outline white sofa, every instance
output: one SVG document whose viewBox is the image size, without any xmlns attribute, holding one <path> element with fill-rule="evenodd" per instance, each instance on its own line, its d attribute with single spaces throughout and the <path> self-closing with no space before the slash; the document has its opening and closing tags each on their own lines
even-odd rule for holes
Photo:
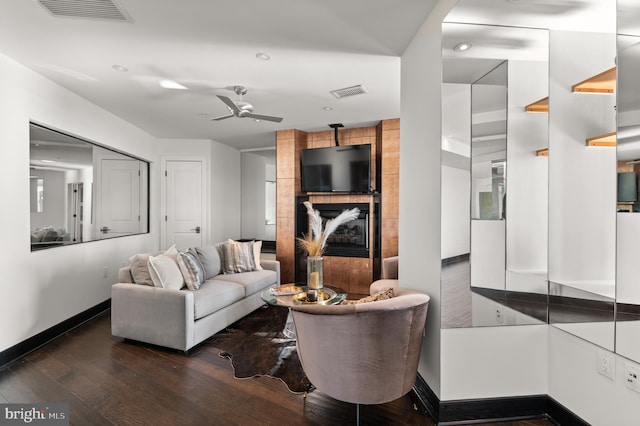
<svg viewBox="0 0 640 426">
<path fill-rule="evenodd" d="M 267 288 L 280 285 L 280 263 L 276 260 L 260 260 L 261 270 L 229 274 L 222 273 L 220 252 L 215 245 L 196 249 L 205 270 L 205 280 L 198 290 L 181 289 L 179 290 L 134 283 L 136 265 L 131 265 L 120 269 L 119 274 L 119 282 L 112 286 L 111 315 L 112 334 L 119 337 L 180 350 L 186 351 L 263 305 L 260 295 Z M 150 254 L 134 255 L 130 260 L 146 258 Z"/>
</svg>

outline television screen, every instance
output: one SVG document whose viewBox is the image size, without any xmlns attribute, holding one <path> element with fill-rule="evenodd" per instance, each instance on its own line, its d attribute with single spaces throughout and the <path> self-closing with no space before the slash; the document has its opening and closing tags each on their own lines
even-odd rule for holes
<svg viewBox="0 0 640 426">
<path fill-rule="evenodd" d="M 360 145 L 336 146 L 323 148 L 307 149 L 302 150 L 301 156 L 302 190 L 306 192 L 340 192 L 369 193 L 371 186 L 370 182 L 371 164 L 371 144 L 362 144 Z"/>
<path fill-rule="evenodd" d="M 618 202 L 633 202 L 637 201 L 638 197 L 637 180 L 637 176 L 635 172 L 625 172 L 623 173 L 618 173 L 618 187 L 617 196 Z"/>
</svg>

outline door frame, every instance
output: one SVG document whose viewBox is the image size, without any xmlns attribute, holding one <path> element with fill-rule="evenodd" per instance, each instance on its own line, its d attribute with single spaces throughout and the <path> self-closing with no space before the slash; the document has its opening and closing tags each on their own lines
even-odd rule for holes
<svg viewBox="0 0 640 426">
<path fill-rule="evenodd" d="M 161 249 L 167 249 L 167 234 L 165 217 L 167 214 L 167 182 L 165 174 L 167 167 L 167 163 L 171 161 L 183 162 L 192 161 L 199 161 L 202 165 L 202 192 L 201 196 L 202 202 L 202 211 L 203 231 L 202 233 L 203 245 L 210 245 L 211 231 L 211 209 L 209 203 L 209 187 L 210 175 L 208 158 L 201 156 L 161 156 L 160 161 L 161 166 L 159 171 L 160 183 L 160 216 L 159 220 L 160 232 L 160 245 Z"/>
</svg>

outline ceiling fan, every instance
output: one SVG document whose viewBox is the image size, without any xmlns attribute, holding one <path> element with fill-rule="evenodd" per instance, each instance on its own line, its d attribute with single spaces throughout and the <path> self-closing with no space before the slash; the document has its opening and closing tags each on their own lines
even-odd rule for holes
<svg viewBox="0 0 640 426">
<path fill-rule="evenodd" d="M 280 117 L 256 114 L 253 113 L 253 105 L 242 100 L 242 96 L 247 93 L 247 89 L 243 86 L 234 86 L 233 89 L 236 94 L 240 96 L 240 101 L 234 101 L 228 97 L 219 95 L 216 96 L 228 107 L 230 114 L 225 115 L 210 119 L 213 121 L 218 121 L 234 117 L 243 118 L 247 117 L 259 120 L 263 120 L 275 122 L 280 122 L 284 119 Z"/>
</svg>

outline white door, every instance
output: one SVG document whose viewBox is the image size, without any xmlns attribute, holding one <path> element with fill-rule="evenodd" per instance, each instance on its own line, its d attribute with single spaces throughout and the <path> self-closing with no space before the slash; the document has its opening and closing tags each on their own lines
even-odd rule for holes
<svg viewBox="0 0 640 426">
<path fill-rule="evenodd" d="M 102 178 L 100 182 L 100 210 L 98 228 L 98 238 L 107 238 L 138 233 L 140 232 L 140 184 L 141 180 L 140 161 L 136 160 L 101 159 L 101 166 Z"/>
<path fill-rule="evenodd" d="M 165 176 L 166 180 L 166 214 L 165 218 L 166 228 L 166 242 L 167 248 L 174 244 L 179 249 L 201 246 L 203 242 L 203 218 L 202 161 L 180 161 L 168 160 L 166 164 Z"/>
</svg>

